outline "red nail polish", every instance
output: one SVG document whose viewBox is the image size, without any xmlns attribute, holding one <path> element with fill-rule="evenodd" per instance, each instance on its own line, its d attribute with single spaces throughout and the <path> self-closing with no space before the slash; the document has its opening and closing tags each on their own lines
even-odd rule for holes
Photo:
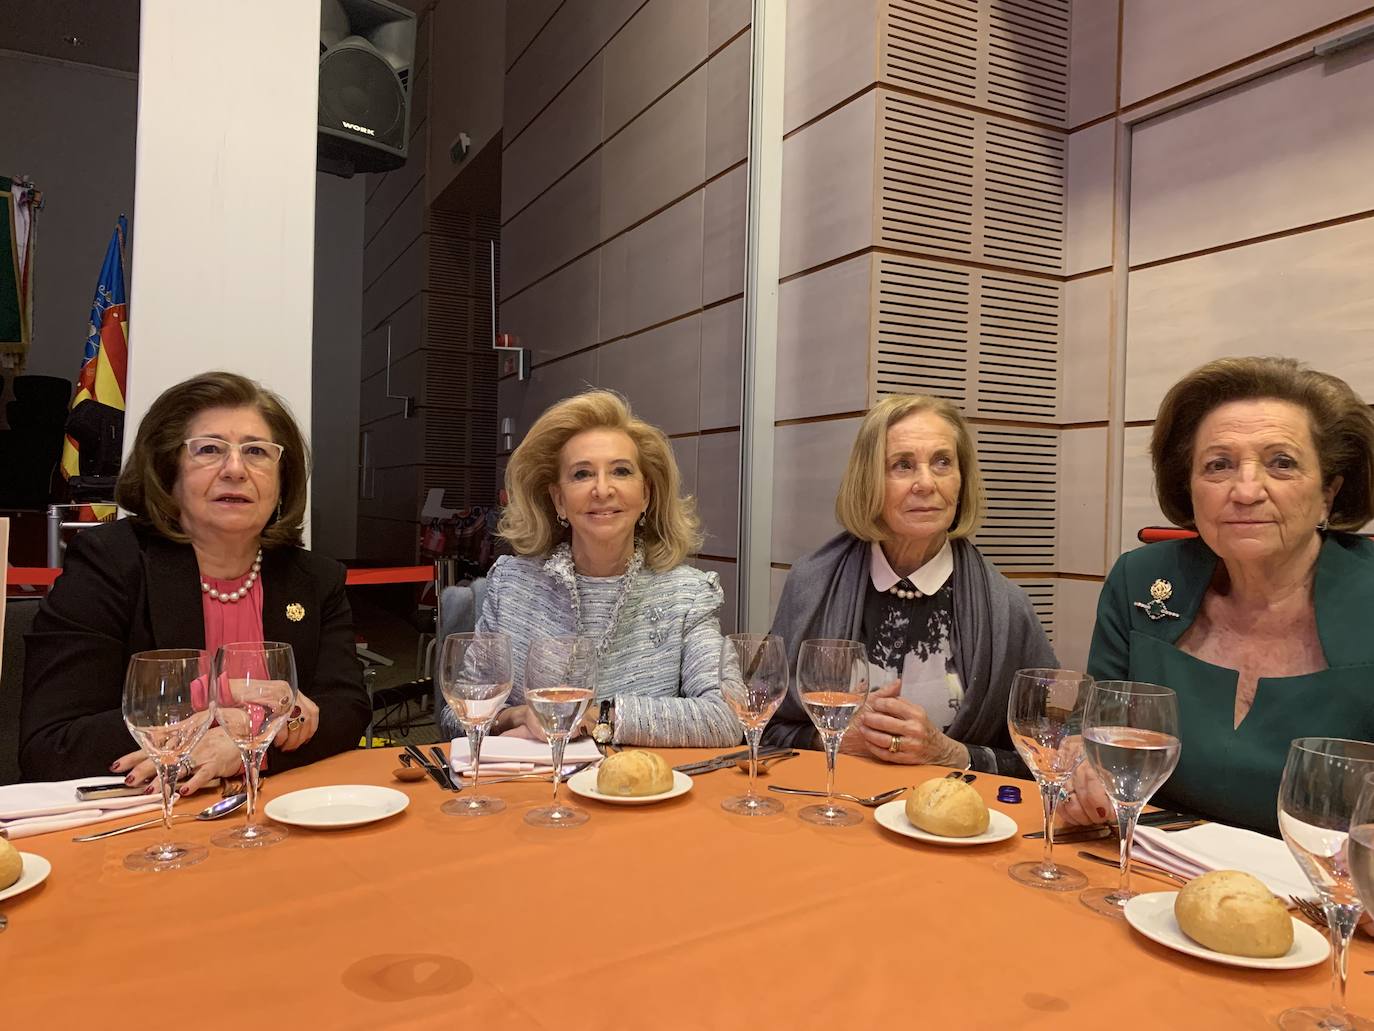
<svg viewBox="0 0 1374 1031">
<path fill-rule="evenodd" d="M 125 781 L 126 785 L 133 785 L 135 778 L 132 772 L 126 776 Z"/>
<path fill-rule="evenodd" d="M 153 790 L 153 785 L 149 784 L 143 791 L 144 794 L 151 794 Z"/>
<path fill-rule="evenodd" d="M 112 773 L 118 772 L 119 760 L 117 760 L 111 764 L 110 769 Z"/>
<path fill-rule="evenodd" d="M 1098 806 L 1096 809 L 1097 815 L 1101 818 L 1105 818 L 1107 814 L 1105 808 Z"/>
</svg>

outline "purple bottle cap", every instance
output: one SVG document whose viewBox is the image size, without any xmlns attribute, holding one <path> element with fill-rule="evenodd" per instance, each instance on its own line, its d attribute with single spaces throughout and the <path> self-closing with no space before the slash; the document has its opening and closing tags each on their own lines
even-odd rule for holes
<svg viewBox="0 0 1374 1031">
<path fill-rule="evenodd" d="M 1022 801 L 1021 792 L 1018 787 L 1011 785 L 1004 785 L 998 788 L 997 801 L 1009 804 L 1018 804 Z"/>
</svg>

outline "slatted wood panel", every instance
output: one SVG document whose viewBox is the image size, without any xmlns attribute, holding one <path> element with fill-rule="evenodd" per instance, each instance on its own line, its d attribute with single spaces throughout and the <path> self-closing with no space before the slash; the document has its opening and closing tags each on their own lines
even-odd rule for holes
<svg viewBox="0 0 1374 1031">
<path fill-rule="evenodd" d="M 874 303 L 876 310 L 871 367 L 873 371 L 872 400 L 894 393 L 929 393 L 954 401 L 971 417 L 1056 421 L 1058 416 L 1063 285 L 1014 273 L 974 269 L 924 258 L 884 255 L 877 262 Z"/>
<path fill-rule="evenodd" d="M 988 514 L 973 541 L 986 557 L 1003 570 L 1054 570 L 1056 559 L 1056 506 L 1059 457 L 1059 432 L 1032 428 L 975 427 L 975 444 L 988 498 Z"/>
<path fill-rule="evenodd" d="M 1051 644 L 1055 643 L 1056 614 L 1059 607 L 1057 603 L 1058 595 L 1058 580 L 1023 580 L 1019 579 L 1014 582 L 1029 596 L 1037 616 Z"/>
<path fill-rule="evenodd" d="M 425 423 L 420 491 L 444 488 L 446 505 L 493 504 L 497 493 L 493 459 L 496 446 L 497 420 L 496 354 L 491 351 L 490 244 L 499 237 L 499 219 L 431 208 L 427 215 L 428 251 L 425 302 L 425 375 L 421 414 Z"/>
<path fill-rule="evenodd" d="M 879 114 L 879 243 L 929 253 L 967 258 L 1029 271 L 1061 275 L 1064 269 L 1066 141 L 1062 134 L 972 113 L 939 102 L 916 99 L 884 91 L 881 95 Z"/>
<path fill-rule="evenodd" d="M 886 0 L 880 74 L 882 81 L 1058 126 L 1065 125 L 1068 111 L 1070 0 Z"/>
</svg>

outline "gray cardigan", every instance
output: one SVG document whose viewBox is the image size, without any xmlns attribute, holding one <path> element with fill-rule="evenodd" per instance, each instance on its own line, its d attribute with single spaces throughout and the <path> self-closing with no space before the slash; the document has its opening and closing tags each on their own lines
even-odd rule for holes
<svg viewBox="0 0 1374 1031">
<path fill-rule="evenodd" d="M 684 564 L 660 573 L 641 568 L 627 597 L 607 651 L 598 664 L 596 699 L 615 699 L 615 744 L 667 747 L 714 747 L 738 744 L 743 728 L 720 693 L 719 668 L 722 640 L 716 613 L 724 598 L 716 575 Z M 523 698 L 525 662 L 532 639 L 576 632 L 570 593 L 575 584 L 583 599 L 583 608 L 602 615 L 583 631 L 599 639 L 622 578 L 577 577 L 567 556 L 558 552 L 550 558 L 499 557 L 488 574 L 487 593 L 475 628 L 480 631 L 501 631 L 512 637 L 514 685 L 508 704 L 519 704 Z M 442 726 L 456 733 L 456 722 L 445 705 L 440 718 Z"/>
<path fill-rule="evenodd" d="M 1026 768 L 1012 749 L 1006 721 L 1011 678 L 1017 669 L 1059 665 L 1026 593 L 999 573 L 966 539 L 953 540 L 954 661 L 966 693 L 948 735 L 968 747 L 975 769 L 1012 776 L 1027 776 Z M 807 748 L 817 747 L 816 731 L 798 701 L 795 684 L 796 662 L 802 640 L 828 638 L 860 640 L 864 596 L 870 584 L 870 544 L 843 532 L 794 565 L 788 575 L 770 632 L 784 638 L 795 685 L 765 730 L 764 742 Z"/>
</svg>

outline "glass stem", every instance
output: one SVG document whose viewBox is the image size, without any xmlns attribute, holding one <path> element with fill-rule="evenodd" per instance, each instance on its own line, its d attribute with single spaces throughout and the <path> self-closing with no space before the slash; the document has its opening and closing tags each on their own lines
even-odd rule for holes
<svg viewBox="0 0 1374 1031">
<path fill-rule="evenodd" d="M 835 769 L 840 740 L 840 734 L 829 734 L 824 736 L 823 741 L 827 762 L 827 810 L 833 811 L 835 807 L 833 796 L 834 792 Z"/>
<path fill-rule="evenodd" d="M 756 788 L 756 780 L 759 760 L 758 756 L 762 731 L 762 727 L 750 727 L 745 730 L 746 739 L 750 750 L 749 785 L 747 796 L 752 799 L 757 797 Z"/>
<path fill-rule="evenodd" d="M 259 782 L 259 771 L 262 755 L 253 749 L 240 749 L 243 757 L 245 773 L 246 815 L 245 832 L 251 835 L 256 825 L 256 811 Z"/>
<path fill-rule="evenodd" d="M 1117 895 L 1123 902 L 1130 897 L 1130 861 L 1137 818 L 1143 803 L 1131 805 L 1114 803 L 1116 812 L 1120 837 L 1120 879 Z"/>
<path fill-rule="evenodd" d="M 1057 782 L 1049 782 L 1041 781 L 1039 785 L 1044 813 L 1044 825 L 1045 829 L 1042 865 L 1047 877 L 1056 869 L 1052 857 L 1053 849 L 1054 817 L 1062 792 L 1062 785 Z"/>
<path fill-rule="evenodd" d="M 171 849 L 172 823 L 172 808 L 175 795 L 178 767 L 174 765 L 158 765 L 159 785 L 161 794 L 163 823 L 167 842 L 164 848 Z"/>
<path fill-rule="evenodd" d="M 1324 905 L 1332 948 L 1331 955 L 1331 1003 L 1332 1015 L 1339 1023 L 1329 1023 L 1330 1027 L 1350 1027 L 1350 1020 L 1346 1005 L 1348 946 L 1362 911 L 1360 903 L 1341 903 L 1329 901 Z"/>
<path fill-rule="evenodd" d="M 472 777 L 474 790 L 478 787 L 480 780 L 480 753 L 487 729 L 487 724 L 475 724 L 465 728 L 468 736 L 472 763 Z"/>
<path fill-rule="evenodd" d="M 567 742 L 567 735 L 553 735 L 549 740 L 553 763 L 553 806 L 558 806 L 558 793 L 562 775 L 563 758 Z"/>
</svg>

